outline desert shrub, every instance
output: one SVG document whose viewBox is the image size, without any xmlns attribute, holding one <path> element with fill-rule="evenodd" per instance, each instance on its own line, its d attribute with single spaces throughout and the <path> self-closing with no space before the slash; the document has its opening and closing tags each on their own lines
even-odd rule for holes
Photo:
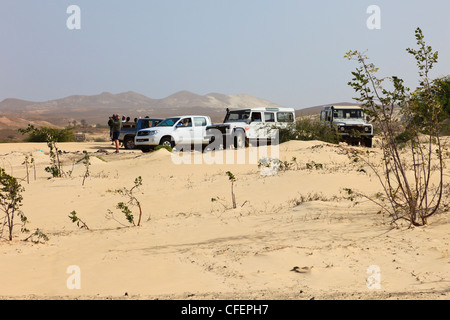
<svg viewBox="0 0 450 320">
<path fill-rule="evenodd" d="M 404 145 L 405 144 L 412 139 L 413 139 L 414 135 L 414 133 L 411 129 L 407 128 L 405 128 L 405 130 L 397 135 L 395 137 L 396 142 L 400 145 Z"/>
<path fill-rule="evenodd" d="M 14 221 L 15 217 L 20 218 L 21 232 L 28 232 L 25 226 L 28 221 L 25 215 L 20 209 L 22 203 L 23 198 L 21 194 L 24 190 L 24 189 L 20 184 L 17 179 L 7 174 L 3 168 L 0 168 L 0 210 L 5 214 L 1 218 L 3 221 L 1 226 L 0 235 L 0 239 L 3 238 L 4 229 L 7 228 L 8 234 L 8 240 L 12 241 L 13 230 L 15 225 L 18 225 Z"/>
<path fill-rule="evenodd" d="M 125 187 L 119 189 L 113 190 L 106 190 L 112 193 L 117 194 L 127 199 L 127 202 L 121 202 L 117 203 L 116 208 L 120 210 L 124 214 L 127 221 L 134 226 L 140 226 L 143 211 L 142 208 L 141 203 L 134 192 L 138 191 L 140 186 L 142 186 L 142 177 L 140 176 L 135 179 L 133 187 L 129 189 Z M 137 224 L 135 223 L 131 208 L 137 206 L 139 211 L 139 216 Z M 108 209 L 107 217 L 113 219 L 117 221 L 114 217 L 113 212 Z"/>
<path fill-rule="evenodd" d="M 50 135 L 55 142 L 71 142 L 75 141 L 75 136 L 73 132 L 69 129 L 62 129 L 46 127 L 42 127 L 36 128 L 32 125 L 29 124 L 27 129 L 19 129 L 19 132 L 23 134 L 29 134 L 25 140 L 28 142 L 47 142 Z"/>
<path fill-rule="evenodd" d="M 57 131 L 53 131 L 53 128 L 36 128 L 32 125 L 29 124 L 26 129 L 18 129 L 19 132 L 23 134 L 27 134 L 31 137 L 39 137 L 39 141 L 33 141 L 36 142 L 46 142 L 50 150 L 49 154 L 50 158 L 50 166 L 46 167 L 44 171 L 51 173 L 53 177 L 62 177 L 66 175 L 62 169 L 61 162 L 59 158 L 59 151 L 56 143 L 61 142 L 60 140 L 65 138 L 59 135 L 60 131 L 59 129 L 54 129 Z M 52 135 L 55 133 L 57 135 Z"/>
<path fill-rule="evenodd" d="M 297 140 L 306 141 L 317 140 L 335 144 L 339 143 L 339 136 L 335 130 L 329 125 L 324 124 L 319 119 L 307 117 L 302 117 L 297 119 L 295 125 L 291 125 L 285 128 L 279 130 L 279 135 L 280 143 L 285 142 L 291 140 Z"/>
<path fill-rule="evenodd" d="M 382 166 L 376 166 L 368 159 L 361 158 L 375 173 L 383 189 L 383 193 L 379 193 L 376 197 L 366 197 L 376 203 L 393 217 L 393 221 L 400 219 L 406 219 L 412 225 L 419 226 L 427 224 L 427 219 L 438 211 L 442 203 L 444 183 L 444 153 L 445 149 L 440 139 L 442 122 L 444 118 L 444 108 L 437 93 L 440 91 L 435 82 L 431 81 L 429 74 L 437 60 L 438 54 L 425 44 L 424 37 L 421 30 L 417 28 L 415 34 L 419 50 L 407 49 L 416 59 L 419 77 L 419 87 L 412 93 L 403 85 L 403 80 L 395 76 L 384 78 L 377 78 L 378 69 L 373 63 L 369 63 L 366 55 L 356 51 L 349 51 L 346 55 L 346 59 L 358 61 L 359 67 L 352 73 L 353 79 L 348 84 L 360 95 L 356 100 L 362 103 L 366 113 L 380 129 L 380 145 L 383 153 Z M 395 112 L 398 108 L 406 131 L 399 132 L 399 119 Z M 389 89 L 385 88 L 384 81 L 390 81 Z"/>
<path fill-rule="evenodd" d="M 296 140 L 297 137 L 296 128 L 294 124 L 290 124 L 285 128 L 280 128 L 278 132 L 279 143 L 283 143 L 292 140 Z"/>
<path fill-rule="evenodd" d="M 306 169 L 310 170 L 313 169 L 317 170 L 322 169 L 323 169 L 323 164 L 314 162 L 314 161 L 309 162 L 311 163 L 306 163 Z"/>
<path fill-rule="evenodd" d="M 155 147 L 154 150 L 155 151 L 157 151 L 161 149 L 165 149 L 169 151 L 169 152 L 173 152 L 173 150 L 170 146 L 164 145 L 159 145 Z"/>
<path fill-rule="evenodd" d="M 265 157 L 258 160 L 258 168 L 260 169 L 264 168 L 269 169 L 274 173 L 281 171 L 299 170 L 300 169 L 299 164 L 296 157 L 292 157 L 291 161 L 286 161 L 288 160 L 283 161 L 277 158 Z"/>
<path fill-rule="evenodd" d="M 296 130 L 298 135 L 298 139 L 307 141 L 310 140 L 318 140 L 331 143 L 339 143 L 339 137 L 334 129 L 329 125 L 322 123 L 319 119 L 313 118 L 304 117 L 297 119 L 296 126 Z"/>
</svg>

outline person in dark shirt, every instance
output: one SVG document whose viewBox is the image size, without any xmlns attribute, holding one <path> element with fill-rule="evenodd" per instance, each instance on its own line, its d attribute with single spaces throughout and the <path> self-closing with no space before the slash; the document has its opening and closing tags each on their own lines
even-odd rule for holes
<svg viewBox="0 0 450 320">
<path fill-rule="evenodd" d="M 114 115 L 111 117 L 109 117 L 108 124 L 108 125 L 110 129 L 110 138 L 112 141 L 112 133 L 113 119 Z"/>
<path fill-rule="evenodd" d="M 122 127 L 122 122 L 118 114 L 116 114 L 113 119 L 112 132 L 112 139 L 116 147 L 116 153 L 119 153 L 119 139 L 120 131 Z"/>
</svg>

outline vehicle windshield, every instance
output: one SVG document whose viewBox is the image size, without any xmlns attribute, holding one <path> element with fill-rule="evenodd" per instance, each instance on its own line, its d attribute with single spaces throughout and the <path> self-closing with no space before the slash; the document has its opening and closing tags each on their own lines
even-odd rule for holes
<svg viewBox="0 0 450 320">
<path fill-rule="evenodd" d="M 164 120 L 157 125 L 157 127 L 170 127 L 174 126 L 176 122 L 180 120 L 180 118 L 169 118 Z"/>
<path fill-rule="evenodd" d="M 247 121 L 250 115 L 250 110 L 242 110 L 238 111 L 230 111 L 227 115 L 224 122 L 233 121 Z"/>
<path fill-rule="evenodd" d="M 362 119 L 364 115 L 363 110 L 359 109 L 335 109 L 333 114 L 334 118 L 349 119 Z"/>
</svg>

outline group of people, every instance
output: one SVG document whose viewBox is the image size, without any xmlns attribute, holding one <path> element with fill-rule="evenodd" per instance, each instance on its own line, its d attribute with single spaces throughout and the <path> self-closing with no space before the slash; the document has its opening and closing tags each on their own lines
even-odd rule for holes
<svg viewBox="0 0 450 320">
<path fill-rule="evenodd" d="M 130 122 L 131 120 L 131 118 L 129 117 L 122 116 L 122 122 Z M 134 119 L 135 124 L 138 120 L 138 118 L 134 118 Z"/>
<path fill-rule="evenodd" d="M 114 152 L 119 153 L 119 138 L 120 132 L 122 128 L 122 124 L 126 119 L 123 115 L 122 120 L 118 114 L 115 114 L 110 117 L 109 118 L 108 124 L 110 128 L 110 137 L 113 142 L 113 144 L 115 144 L 116 151 Z"/>
</svg>

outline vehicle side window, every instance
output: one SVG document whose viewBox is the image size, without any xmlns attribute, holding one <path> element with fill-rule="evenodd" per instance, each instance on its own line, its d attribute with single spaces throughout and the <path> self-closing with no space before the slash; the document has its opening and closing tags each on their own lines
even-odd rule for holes
<svg viewBox="0 0 450 320">
<path fill-rule="evenodd" d="M 184 127 L 192 127 L 192 122 L 191 118 L 185 118 L 181 120 L 177 125 L 177 126 Z"/>
<path fill-rule="evenodd" d="M 261 113 L 259 112 L 254 112 L 253 114 L 252 112 L 251 121 L 252 122 L 259 122 L 263 121 L 261 119 Z"/>
<path fill-rule="evenodd" d="M 278 122 L 294 122 L 294 116 L 292 112 L 277 112 L 277 118 Z"/>
<path fill-rule="evenodd" d="M 153 122 L 153 126 L 154 126 L 158 125 L 161 121 L 162 120 L 154 120 Z"/>
<path fill-rule="evenodd" d="M 275 122 L 275 117 L 274 113 L 271 113 L 265 112 L 264 115 L 265 122 Z"/>
<path fill-rule="evenodd" d="M 206 126 L 207 124 L 207 122 L 205 118 L 203 117 L 194 117 L 194 123 L 195 127 Z"/>
<path fill-rule="evenodd" d="M 150 127 L 150 121 L 146 120 L 142 120 L 141 129 L 145 129 Z"/>
<path fill-rule="evenodd" d="M 324 111 L 322 111 L 320 117 L 321 120 L 324 121 L 326 120 L 326 112 Z"/>
</svg>

